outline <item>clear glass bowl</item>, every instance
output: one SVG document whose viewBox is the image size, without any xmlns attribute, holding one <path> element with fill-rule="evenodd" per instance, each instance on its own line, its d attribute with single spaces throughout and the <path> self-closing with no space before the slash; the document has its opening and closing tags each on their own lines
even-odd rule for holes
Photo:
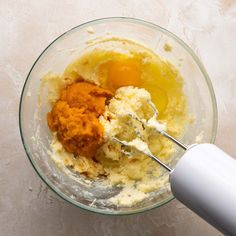
<svg viewBox="0 0 236 236">
<path fill-rule="evenodd" d="M 195 120 L 187 129 L 182 139 L 183 143 L 190 144 L 195 142 L 196 137 L 200 134 L 202 137 L 202 142 L 214 142 L 217 124 L 217 110 L 215 97 L 209 77 L 201 62 L 194 53 L 183 41 L 173 34 L 159 26 L 141 20 L 128 18 L 119 18 L 115 17 L 95 20 L 78 26 L 64 33 L 51 43 L 41 54 L 33 65 L 27 77 L 20 100 L 19 117 L 21 137 L 27 155 L 35 170 L 46 184 L 62 198 L 78 207 L 99 213 L 115 215 L 130 214 L 137 213 L 157 207 L 161 206 L 173 199 L 168 182 L 162 191 L 154 192 L 151 196 L 140 203 L 132 207 L 116 207 L 108 204 L 107 199 L 117 193 L 117 188 L 107 188 L 96 182 L 87 184 L 85 179 L 82 178 L 80 183 L 69 177 L 54 164 L 49 155 L 51 135 L 46 122 L 46 113 L 50 110 L 45 93 L 40 102 L 38 99 L 38 93 L 41 83 L 41 78 L 48 72 L 62 73 L 65 67 L 80 55 L 83 50 L 87 45 L 86 42 L 94 39 L 98 37 L 110 37 L 114 36 L 133 40 L 145 45 L 163 58 L 169 60 L 180 72 L 185 81 L 184 90 L 187 96 L 188 112 L 194 116 Z M 172 166 L 174 166 L 176 162 L 181 156 L 182 152 L 180 151 L 176 153 Z M 172 46 L 172 51 L 168 52 L 163 49 L 166 42 Z M 93 27 L 94 33 L 88 33 L 89 27 Z M 41 107 L 37 106 L 41 101 Z M 97 201 L 93 202 L 96 197 Z"/>
</svg>

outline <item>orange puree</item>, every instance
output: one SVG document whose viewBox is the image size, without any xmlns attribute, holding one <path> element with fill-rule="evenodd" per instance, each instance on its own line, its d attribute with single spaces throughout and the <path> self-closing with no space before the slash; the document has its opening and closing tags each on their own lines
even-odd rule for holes
<svg viewBox="0 0 236 236">
<path fill-rule="evenodd" d="M 103 126 L 99 123 L 98 118 L 105 110 L 105 104 L 107 100 L 112 97 L 112 93 L 108 90 L 104 89 L 92 84 L 85 82 L 77 82 L 68 86 L 61 91 L 60 97 L 54 105 L 51 111 L 47 116 L 48 125 L 51 130 L 57 133 L 58 140 L 61 142 L 66 151 L 87 157 L 92 157 L 95 155 L 96 151 L 103 141 Z"/>
</svg>

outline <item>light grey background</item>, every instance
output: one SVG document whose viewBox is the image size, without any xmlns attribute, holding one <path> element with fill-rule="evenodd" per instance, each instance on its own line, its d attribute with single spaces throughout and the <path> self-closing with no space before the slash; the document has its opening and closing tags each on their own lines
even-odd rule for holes
<svg viewBox="0 0 236 236">
<path fill-rule="evenodd" d="M 126 236 L 139 235 L 192 235 L 222 235 L 214 229 L 180 203 L 175 200 L 161 208 L 138 215 L 121 217 L 113 217 L 93 214 L 77 208 L 65 202 L 48 189 L 34 171 L 26 156 L 21 143 L 18 127 L 18 108 L 20 95 L 23 83 L 31 66 L 41 51 L 56 37 L 65 31 L 81 23 L 97 18 L 112 16 L 127 16 L 139 18 L 158 24 L 168 29 L 176 34 L 191 46 L 203 62 L 211 78 L 216 93 L 219 110 L 219 126 L 216 144 L 232 155 L 236 157 L 236 146 L 235 142 L 236 132 L 236 104 L 235 99 L 236 85 L 236 2 L 232 0 L 172 1 L 162 0 L 76 0 L 39 0 L 0 0 L 0 131 L 0 236 L 31 235 L 39 236 L 44 235 L 122 235 Z"/>
</svg>

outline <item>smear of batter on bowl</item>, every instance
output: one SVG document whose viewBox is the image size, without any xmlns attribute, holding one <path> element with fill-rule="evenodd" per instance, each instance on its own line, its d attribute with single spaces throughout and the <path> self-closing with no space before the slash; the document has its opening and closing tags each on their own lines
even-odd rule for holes
<svg viewBox="0 0 236 236">
<path fill-rule="evenodd" d="M 165 43 L 164 46 L 164 50 L 167 52 L 171 52 L 172 50 L 172 45 L 168 43 Z"/>
<path fill-rule="evenodd" d="M 54 133 L 51 145 L 53 152 L 53 161 L 62 163 L 76 172 L 83 174 L 95 180 L 101 177 L 109 184 L 125 187 L 119 194 L 111 198 L 110 202 L 119 206 L 131 206 L 138 203 L 168 183 L 167 176 L 161 167 L 148 157 L 135 149 L 127 152 L 123 146 L 111 138 L 116 137 L 127 142 L 135 142 L 143 145 L 160 158 L 167 163 L 171 162 L 174 151 L 173 143 L 160 135 L 155 128 L 157 124 L 171 134 L 177 137 L 183 134 L 185 126 L 188 121 L 188 116 L 186 110 L 186 100 L 183 90 L 183 81 L 177 70 L 169 62 L 162 59 L 153 52 L 143 46 L 131 41 L 123 39 L 112 38 L 91 45 L 81 56 L 67 67 L 62 75 L 48 74 L 44 80 L 53 81 L 54 88 L 57 80 L 60 88 L 52 97 L 52 110 L 48 116 L 48 123 L 50 128 Z M 158 121 L 153 118 L 153 110 L 147 103 L 151 100 L 159 110 Z M 149 125 L 144 130 L 142 124 L 133 118 L 133 116 L 137 116 Z M 142 143 L 137 138 L 137 131 L 142 137 Z M 49 85 L 49 91 L 54 90 Z"/>
</svg>

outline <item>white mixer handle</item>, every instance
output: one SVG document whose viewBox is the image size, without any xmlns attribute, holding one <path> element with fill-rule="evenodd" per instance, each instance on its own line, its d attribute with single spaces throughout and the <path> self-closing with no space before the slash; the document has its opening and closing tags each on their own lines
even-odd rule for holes
<svg viewBox="0 0 236 236">
<path fill-rule="evenodd" d="M 185 205 L 222 232 L 227 235 L 236 235 L 236 160 L 231 157 L 213 144 L 201 144 L 190 147 L 176 165 L 175 169 L 171 171 L 170 178 L 171 188 L 174 196 Z"/>
</svg>

